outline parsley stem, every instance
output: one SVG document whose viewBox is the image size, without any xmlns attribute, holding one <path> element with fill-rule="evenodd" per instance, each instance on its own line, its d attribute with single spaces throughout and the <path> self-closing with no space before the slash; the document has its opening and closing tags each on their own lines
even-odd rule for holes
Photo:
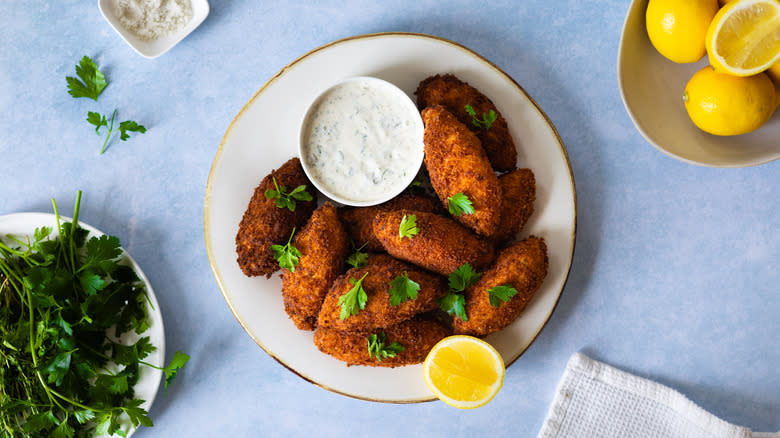
<svg viewBox="0 0 780 438">
<path fill-rule="evenodd" d="M 113 129 L 113 125 L 115 117 L 117 113 L 117 109 L 115 109 L 112 114 L 110 121 L 110 124 L 108 128 L 108 132 L 106 136 L 106 138 L 100 152 L 101 156 L 103 154 L 106 148 L 108 141 L 111 136 Z"/>
</svg>

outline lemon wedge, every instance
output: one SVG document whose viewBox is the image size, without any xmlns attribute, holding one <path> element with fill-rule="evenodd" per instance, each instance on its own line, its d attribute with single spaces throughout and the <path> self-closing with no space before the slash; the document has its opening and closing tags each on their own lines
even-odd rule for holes
<svg viewBox="0 0 780 438">
<path fill-rule="evenodd" d="M 776 0 L 740 0 L 730 2 L 718 11 L 707 30 L 705 41 L 710 63 L 716 70 L 736 76 L 751 76 L 766 70 L 776 62 L 780 61 L 780 3 Z"/>
<path fill-rule="evenodd" d="M 423 366 L 424 378 L 431 391 L 441 400 L 450 405 L 462 409 L 473 409 L 484 405 L 493 399 L 502 387 L 505 373 L 505 366 L 502 358 L 495 348 L 483 340 L 469 336 L 459 335 L 448 337 L 442 340 L 433 347 L 427 356 Z"/>
</svg>

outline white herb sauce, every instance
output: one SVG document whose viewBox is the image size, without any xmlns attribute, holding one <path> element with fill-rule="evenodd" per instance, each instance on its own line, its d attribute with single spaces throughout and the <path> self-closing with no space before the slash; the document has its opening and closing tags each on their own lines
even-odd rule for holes
<svg viewBox="0 0 780 438">
<path fill-rule="evenodd" d="M 402 191 L 418 171 L 422 160 L 422 122 L 416 107 L 404 93 L 390 84 L 378 79 L 361 77 L 338 84 L 321 95 L 309 112 L 301 133 L 301 154 L 311 178 L 323 189 L 346 200 L 361 202 L 383 199 Z"/>
</svg>

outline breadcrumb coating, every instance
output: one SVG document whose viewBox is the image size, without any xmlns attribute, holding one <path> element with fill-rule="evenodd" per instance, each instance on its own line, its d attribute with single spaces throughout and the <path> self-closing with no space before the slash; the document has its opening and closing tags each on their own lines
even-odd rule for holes
<svg viewBox="0 0 780 438">
<path fill-rule="evenodd" d="M 427 78 L 420 83 L 416 91 L 418 108 L 422 109 L 435 105 L 441 105 L 445 107 L 473 132 L 477 135 L 488 157 L 493 168 L 498 171 L 510 171 L 516 167 L 517 159 L 517 151 L 506 121 L 492 101 L 474 87 L 451 74 L 437 75 Z M 491 110 L 495 111 L 497 117 L 489 129 L 476 126 L 472 123 L 472 117 L 465 109 L 465 105 L 470 105 L 479 119 Z"/>
<path fill-rule="evenodd" d="M 367 267 L 350 269 L 346 274 L 337 278 L 324 300 L 317 325 L 349 332 L 366 332 L 396 324 L 420 313 L 430 311 L 439 308 L 436 299 L 447 294 L 447 284 L 444 278 L 384 254 L 370 255 Z M 359 279 L 367 272 L 368 274 L 361 284 L 367 296 L 366 306 L 357 314 L 341 320 L 338 299 L 353 288 L 349 281 L 350 278 Z M 398 276 L 402 276 L 405 272 L 409 279 L 419 284 L 420 288 L 416 299 L 410 299 L 395 306 L 390 305 L 390 283 Z"/>
<path fill-rule="evenodd" d="M 298 264 L 293 272 L 285 270 L 282 275 L 282 293 L 286 312 L 300 330 L 313 330 L 316 326 L 317 318 L 324 299 L 333 282 L 345 269 L 345 261 L 349 248 L 349 244 L 347 234 L 335 208 L 330 202 L 325 202 L 315 210 L 306 225 L 294 235 L 293 244 L 301 253 Z"/>
<path fill-rule="evenodd" d="M 502 329 L 512 323 L 522 312 L 541 285 L 548 272 L 548 260 L 546 244 L 543 238 L 532 236 L 526 239 L 514 243 L 500 252 L 494 263 L 482 276 L 479 281 L 466 290 L 465 295 L 466 302 L 465 308 L 468 321 L 462 321 L 458 316 L 453 317 L 453 329 L 456 334 L 465 334 L 475 336 L 484 336 Z M 517 290 L 517 294 L 511 298 L 509 302 L 502 302 L 498 308 L 490 305 L 488 292 L 491 288 L 507 284 Z"/>
<path fill-rule="evenodd" d="M 256 188 L 240 223 L 236 238 L 237 261 L 244 274 L 248 276 L 259 276 L 264 275 L 268 278 L 280 269 L 270 246 L 277 244 L 285 244 L 289 238 L 293 228 L 299 228 L 305 224 L 317 205 L 317 193 L 303 171 L 299 159 L 295 157 L 287 161 L 278 169 L 265 176 Z M 266 198 L 265 191 L 274 188 L 272 177 L 276 180 L 277 184 L 291 190 L 300 185 L 307 185 L 307 190 L 314 198 L 310 201 L 297 201 L 295 211 L 277 207 L 273 200 Z"/>
<path fill-rule="evenodd" d="M 449 198 L 459 193 L 465 194 L 471 202 L 475 213 L 453 216 L 456 220 L 470 228 L 480 235 L 487 236 L 494 234 L 499 224 L 501 200 L 501 185 L 476 136 L 469 129 L 441 105 L 433 105 L 422 111 L 422 116 L 425 126 L 424 136 L 425 164 L 429 172 L 431 184 L 446 209 Z"/>
<path fill-rule="evenodd" d="M 367 334 L 363 333 L 350 333 L 320 326 L 314 333 L 314 342 L 319 350 L 345 362 L 348 366 L 355 365 L 361 365 L 387 367 L 395 367 L 422 363 L 433 346 L 444 338 L 452 334 L 451 329 L 435 319 L 428 317 L 417 317 L 386 328 L 377 330 L 374 334 L 385 333 L 386 339 L 386 346 L 396 342 L 405 348 L 393 358 L 389 357 L 382 360 L 369 356 Z"/>
<path fill-rule="evenodd" d="M 390 255 L 442 275 L 447 276 L 465 262 L 478 269 L 489 264 L 495 256 L 493 244 L 475 234 L 450 218 L 431 213 L 409 210 L 394 211 L 377 213 L 373 225 L 374 233 Z M 399 225 L 404 215 L 408 216 L 415 215 L 418 232 L 414 237 L 399 238 Z"/>
</svg>

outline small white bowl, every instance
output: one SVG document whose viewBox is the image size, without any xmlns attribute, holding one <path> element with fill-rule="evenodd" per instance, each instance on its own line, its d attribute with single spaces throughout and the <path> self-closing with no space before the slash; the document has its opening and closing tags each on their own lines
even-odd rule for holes
<svg viewBox="0 0 780 438">
<path fill-rule="evenodd" d="M 766 124 L 756 131 L 738 136 L 722 137 L 709 134 L 697 128 L 690 119 L 685 109 L 682 98 L 685 86 L 694 73 L 708 64 L 706 56 L 700 62 L 689 64 L 677 64 L 663 57 L 652 45 L 646 31 L 645 16 L 648 0 L 634 0 L 630 5 L 625 21 L 618 51 L 617 70 L 619 88 L 624 105 L 635 126 L 648 142 L 665 154 L 688 163 L 711 167 L 744 167 L 762 164 L 780 158 L 780 110 L 776 112 Z"/>
<path fill-rule="evenodd" d="M 423 161 L 424 153 L 423 139 L 424 127 L 420 113 L 412 99 L 402 90 L 392 83 L 374 77 L 360 76 L 346 79 L 333 84 L 317 96 L 311 103 L 302 119 L 299 131 L 298 154 L 305 173 L 314 186 L 326 196 L 339 203 L 352 206 L 371 206 L 387 201 L 398 195 L 411 184 L 418 173 Z M 341 162 L 356 172 L 369 170 L 360 164 L 365 164 L 380 160 L 388 155 L 405 160 L 405 166 L 391 168 L 396 171 L 403 170 L 392 183 L 383 177 L 391 166 L 373 166 L 374 170 L 382 170 L 382 175 L 372 177 L 362 174 L 365 179 L 379 178 L 382 182 L 362 185 L 368 189 L 348 193 L 354 186 L 345 187 L 340 194 L 327 183 L 314 164 L 310 163 L 306 152 L 308 140 L 309 125 L 321 104 L 328 105 L 327 98 L 333 96 L 337 88 L 350 87 L 357 90 L 366 89 L 381 90 L 397 103 L 398 117 L 373 122 L 386 125 L 389 120 L 396 122 L 406 122 L 400 130 L 409 137 L 406 143 L 395 143 L 378 156 L 360 151 L 360 156 L 351 160 L 349 152 L 339 148 L 343 143 L 333 139 L 333 135 L 328 135 L 322 140 L 321 149 L 331 153 L 335 151 L 333 157 L 341 157 Z M 356 131 L 365 126 L 365 133 L 371 134 L 373 125 L 366 121 L 366 117 L 359 117 L 360 110 L 370 116 L 377 113 L 364 110 L 369 107 L 360 104 L 357 108 L 350 106 L 355 112 L 338 119 L 335 126 L 356 120 L 360 127 L 351 125 Z M 372 110 L 378 105 L 386 104 L 390 101 L 377 101 L 369 104 Z M 330 163 L 338 162 L 338 159 L 319 158 L 321 162 Z M 383 136 L 392 129 L 381 132 Z M 370 143 L 369 147 L 376 146 L 376 143 Z M 398 153 L 406 148 L 406 153 Z M 330 133 L 341 131 L 336 129 Z"/>
<path fill-rule="evenodd" d="M 167 52 L 182 40 L 203 22 L 208 15 L 210 10 L 209 4 L 207 0 L 191 0 L 193 14 L 192 18 L 187 25 L 177 31 L 154 40 L 143 40 L 128 30 L 124 28 L 120 22 L 115 10 L 115 4 L 116 0 L 98 0 L 98 6 L 103 16 L 111 26 L 129 46 L 142 56 L 149 59 L 155 58 Z"/>
</svg>

